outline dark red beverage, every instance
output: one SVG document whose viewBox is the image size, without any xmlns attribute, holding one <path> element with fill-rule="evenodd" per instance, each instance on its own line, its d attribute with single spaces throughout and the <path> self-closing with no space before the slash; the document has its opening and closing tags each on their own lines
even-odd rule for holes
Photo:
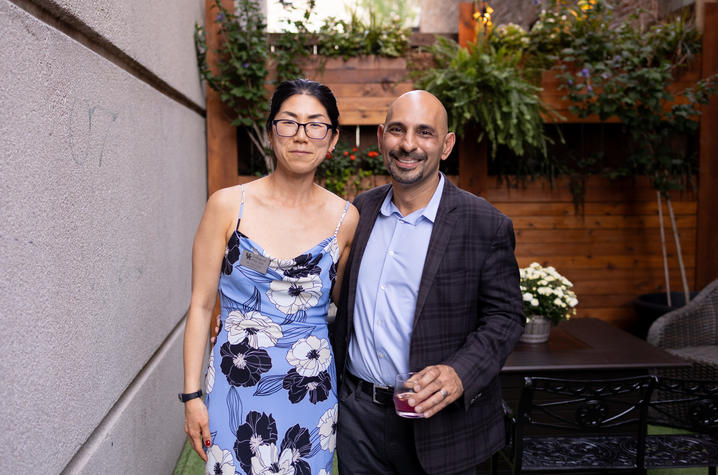
<svg viewBox="0 0 718 475">
<path fill-rule="evenodd" d="M 414 394 L 410 392 L 398 394 L 395 394 L 393 397 L 395 408 L 397 415 L 407 418 L 421 418 L 424 416 L 421 414 L 417 414 L 414 407 L 413 407 L 408 404 L 408 399 Z"/>
</svg>

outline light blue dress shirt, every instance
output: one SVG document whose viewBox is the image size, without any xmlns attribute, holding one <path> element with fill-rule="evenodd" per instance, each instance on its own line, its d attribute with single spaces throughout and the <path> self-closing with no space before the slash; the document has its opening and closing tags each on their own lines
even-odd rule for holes
<svg viewBox="0 0 718 475">
<path fill-rule="evenodd" d="M 427 206 L 403 217 L 393 202 L 393 190 L 389 191 L 381 207 L 365 249 L 359 269 L 353 323 L 353 334 L 349 342 L 347 369 L 357 377 L 376 384 L 393 386 L 396 373 L 409 371 L 409 355 L 411 335 L 418 292 L 429 242 L 444 185 L 444 177 L 441 173 L 439 184 Z"/>
</svg>

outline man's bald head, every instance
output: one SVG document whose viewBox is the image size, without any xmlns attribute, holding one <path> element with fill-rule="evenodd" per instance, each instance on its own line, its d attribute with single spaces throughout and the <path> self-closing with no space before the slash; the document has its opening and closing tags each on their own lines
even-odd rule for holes
<svg viewBox="0 0 718 475">
<path fill-rule="evenodd" d="M 385 125 L 391 122 L 395 108 L 409 108 L 416 111 L 423 117 L 431 118 L 435 120 L 435 124 L 438 130 L 442 135 L 448 133 L 448 118 L 446 109 L 436 96 L 425 90 L 412 90 L 401 95 L 393 101 L 389 107 L 385 120 Z"/>
</svg>

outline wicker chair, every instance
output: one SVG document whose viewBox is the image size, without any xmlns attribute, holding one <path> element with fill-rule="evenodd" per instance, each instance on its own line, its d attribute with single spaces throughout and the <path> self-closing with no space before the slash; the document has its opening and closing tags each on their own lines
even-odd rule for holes
<svg viewBox="0 0 718 475">
<path fill-rule="evenodd" d="M 669 352 L 692 362 L 692 366 L 685 368 L 656 370 L 655 374 L 660 377 L 666 377 L 690 380 L 718 381 L 718 280 L 715 280 L 703 289 L 689 304 L 661 316 L 650 326 L 647 338 L 648 342 Z M 669 421 L 650 410 L 649 421 L 670 425 L 676 425 L 673 421 Z M 666 396 L 659 388 L 654 394 L 658 399 Z"/>
</svg>

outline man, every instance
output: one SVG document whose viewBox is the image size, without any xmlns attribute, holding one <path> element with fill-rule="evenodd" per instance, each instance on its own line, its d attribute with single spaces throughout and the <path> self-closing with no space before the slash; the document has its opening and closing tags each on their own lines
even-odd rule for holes
<svg viewBox="0 0 718 475">
<path fill-rule="evenodd" d="M 475 474 L 476 466 L 505 444 L 498 373 L 520 335 L 525 321 L 522 309 L 518 267 L 513 253 L 514 235 L 511 221 L 481 198 L 456 188 L 439 171 L 439 163 L 448 157 L 455 143 L 455 135 L 448 131 L 446 110 L 437 98 L 425 91 L 411 91 L 397 98 L 390 107 L 384 124 L 378 127 L 379 147 L 393 183 L 361 194 L 355 201 L 360 219 L 344 277 L 333 342 L 340 384 L 337 448 L 341 475 L 390 473 L 413 474 Z M 395 374 L 409 371 L 419 372 L 410 380 L 417 394 L 408 402 L 424 419 L 404 419 L 395 414 L 391 396 Z"/>
</svg>

